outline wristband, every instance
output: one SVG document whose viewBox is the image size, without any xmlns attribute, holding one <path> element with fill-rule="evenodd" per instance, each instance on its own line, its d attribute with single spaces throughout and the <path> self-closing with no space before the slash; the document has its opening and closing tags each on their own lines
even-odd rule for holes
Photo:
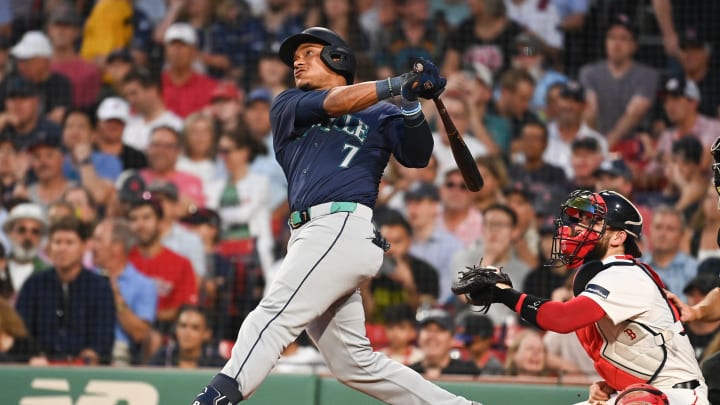
<svg viewBox="0 0 720 405">
<path fill-rule="evenodd" d="M 378 100 L 383 100 L 395 96 L 399 95 L 401 91 L 402 81 L 401 77 L 397 76 L 396 77 L 388 78 L 384 80 L 379 80 L 375 82 L 376 86 L 376 92 Z"/>
</svg>

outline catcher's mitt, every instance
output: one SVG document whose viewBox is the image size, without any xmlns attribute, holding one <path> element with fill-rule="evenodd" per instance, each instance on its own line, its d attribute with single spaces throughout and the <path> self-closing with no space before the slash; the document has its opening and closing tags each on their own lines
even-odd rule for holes
<svg viewBox="0 0 720 405">
<path fill-rule="evenodd" d="M 478 266 L 467 267 L 468 271 L 460 272 L 460 278 L 453 283 L 451 288 L 452 292 L 457 295 L 465 295 L 473 305 L 481 307 L 482 313 L 487 313 L 491 304 L 495 302 L 496 295 L 497 283 L 505 284 L 512 287 L 512 282 L 509 276 L 499 268 L 492 266 L 488 266 L 482 267 L 482 259 Z"/>
</svg>

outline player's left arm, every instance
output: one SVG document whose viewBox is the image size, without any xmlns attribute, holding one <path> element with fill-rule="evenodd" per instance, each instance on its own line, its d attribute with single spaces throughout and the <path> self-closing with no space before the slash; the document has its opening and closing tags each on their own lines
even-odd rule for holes
<svg viewBox="0 0 720 405">
<path fill-rule="evenodd" d="M 544 330 L 554 331 L 560 333 L 568 333 L 574 331 L 598 321 L 604 317 L 606 313 L 601 306 L 591 299 L 581 295 L 573 298 L 566 302 L 557 302 L 523 293 L 511 288 L 497 287 L 498 300 L 520 315 L 523 319 Z"/>
</svg>

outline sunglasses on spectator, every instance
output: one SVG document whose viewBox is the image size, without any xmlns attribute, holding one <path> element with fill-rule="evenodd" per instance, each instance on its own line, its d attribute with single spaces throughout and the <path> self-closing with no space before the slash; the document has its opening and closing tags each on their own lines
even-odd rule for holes
<svg viewBox="0 0 720 405">
<path fill-rule="evenodd" d="M 449 181 L 445 182 L 444 186 L 449 189 L 457 188 L 458 189 L 462 191 L 467 191 L 468 189 L 465 183 L 461 182 L 457 183 Z"/>
<path fill-rule="evenodd" d="M 19 226 L 21 227 L 16 228 L 16 232 L 20 234 L 25 234 L 30 233 L 34 236 L 38 236 L 42 233 L 41 232 L 40 228 L 28 228 L 23 226 Z"/>
<path fill-rule="evenodd" d="M 233 152 L 236 149 L 228 148 L 220 148 L 217 150 L 217 154 L 222 156 L 227 155 Z"/>
</svg>

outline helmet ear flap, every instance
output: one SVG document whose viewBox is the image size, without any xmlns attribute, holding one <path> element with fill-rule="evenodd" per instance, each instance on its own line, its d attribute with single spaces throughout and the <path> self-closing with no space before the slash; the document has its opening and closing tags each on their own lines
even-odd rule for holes
<svg viewBox="0 0 720 405">
<path fill-rule="evenodd" d="M 356 66 L 356 60 L 353 53 L 347 48 L 341 45 L 325 45 L 321 52 L 321 58 L 328 67 L 335 72 L 343 76 L 346 80 L 347 84 L 352 84 L 354 81 L 354 73 Z"/>
</svg>

